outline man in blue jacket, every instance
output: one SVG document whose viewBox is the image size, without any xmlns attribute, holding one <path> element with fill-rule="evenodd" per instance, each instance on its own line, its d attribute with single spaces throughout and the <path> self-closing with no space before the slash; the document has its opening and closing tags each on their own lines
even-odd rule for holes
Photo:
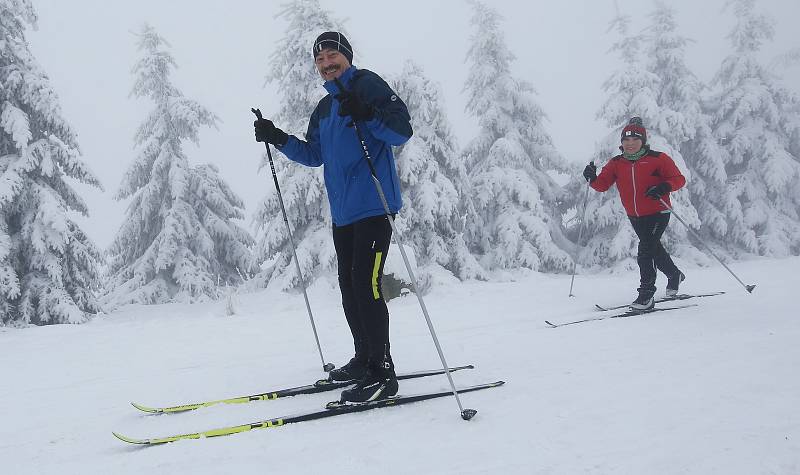
<svg viewBox="0 0 800 475">
<path fill-rule="evenodd" d="M 388 310 L 382 294 L 381 283 L 385 261 L 390 243 L 392 230 L 374 183 L 353 123 L 357 124 L 365 140 L 379 181 L 387 199 L 390 213 L 394 215 L 402 206 L 398 177 L 391 147 L 404 144 L 412 135 L 409 113 L 405 104 L 378 74 L 352 66 L 353 54 L 351 45 L 340 32 L 325 32 L 318 37 L 313 46 L 315 63 L 328 93 L 319 103 L 311 116 L 305 140 L 287 134 L 267 119 L 255 121 L 256 141 L 273 144 L 292 160 L 307 166 L 324 166 L 324 178 L 333 221 L 333 237 L 338 263 L 338 274 L 344 312 L 354 340 L 355 355 L 347 364 L 330 372 L 331 379 L 339 381 L 355 381 L 356 385 L 342 393 L 342 401 L 360 402 L 386 398 L 397 394 L 398 385 L 390 351 Z M 340 90 L 335 80 L 343 84 L 344 90 Z"/>
</svg>

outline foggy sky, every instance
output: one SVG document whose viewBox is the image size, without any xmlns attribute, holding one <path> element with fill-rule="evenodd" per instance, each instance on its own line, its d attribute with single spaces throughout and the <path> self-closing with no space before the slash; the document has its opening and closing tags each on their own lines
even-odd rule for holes
<svg viewBox="0 0 800 475">
<path fill-rule="evenodd" d="M 253 142 L 251 107 L 260 107 L 267 117 L 278 109 L 280 99 L 272 86 L 264 87 L 264 77 L 271 67 L 270 58 L 287 25 L 275 17 L 281 2 L 241 0 L 218 2 L 139 0 L 132 2 L 92 0 L 32 0 L 39 16 L 38 30 L 27 33 L 35 56 L 47 73 L 59 97 L 65 119 L 75 128 L 84 160 L 104 184 L 105 193 L 75 185 L 89 204 L 91 218 L 78 220 L 90 237 L 105 250 L 119 228 L 127 202 L 117 203 L 112 198 L 134 156 L 133 134 L 153 104 L 128 97 L 133 81 L 131 70 L 137 57 L 135 32 L 147 21 L 168 41 L 179 68 L 172 76 L 173 83 L 188 97 L 198 101 L 222 118 L 219 130 L 203 130 L 199 149 L 188 143 L 185 149 L 191 163 L 214 163 L 233 189 L 246 201 L 247 226 L 257 203 L 273 185 L 267 169 L 255 174 L 264 145 Z M 570 161 L 588 161 L 595 145 L 608 130 L 594 117 L 605 98 L 601 84 L 620 64 L 617 53 L 609 50 L 619 35 L 606 29 L 615 12 L 614 0 L 534 2 L 506 0 L 487 2 L 503 14 L 507 44 L 516 57 L 513 72 L 532 83 L 538 92 L 536 99 L 549 117 L 547 127 L 559 151 Z M 323 7 L 345 22 L 355 54 L 354 64 L 386 76 L 400 72 L 405 59 L 417 60 L 428 76 L 442 85 L 451 121 L 462 146 L 476 130 L 475 120 L 465 114 L 464 78 L 470 73 L 464 59 L 469 46 L 471 8 L 465 1 L 453 0 L 387 2 L 321 0 Z M 693 1 L 679 0 L 670 3 L 676 6 L 680 33 L 696 41 L 688 47 L 687 62 L 701 80 L 708 81 L 731 50 L 726 36 L 734 24 L 733 12 L 723 10 L 724 0 Z M 794 24 L 800 19 L 800 2 L 793 0 L 761 0 L 757 8 L 776 19 L 776 40 L 763 48 L 765 62 L 800 45 Z M 652 2 L 617 0 L 621 9 L 633 17 L 631 31 L 636 33 L 648 25 Z M 800 93 L 800 66 L 782 72 L 792 90 Z M 280 155 L 274 156 L 279 163 L 286 159 Z M 638 44 L 629 47 L 635 55 Z"/>
</svg>

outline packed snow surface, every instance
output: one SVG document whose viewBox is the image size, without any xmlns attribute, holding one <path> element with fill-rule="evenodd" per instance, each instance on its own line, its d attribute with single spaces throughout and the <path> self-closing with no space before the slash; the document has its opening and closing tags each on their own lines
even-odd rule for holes
<svg viewBox="0 0 800 475">
<path fill-rule="evenodd" d="M 335 392 L 239 405 L 220 405 L 183 414 L 155 416 L 140 413 L 128 404 L 169 405 L 255 393 L 310 383 L 323 375 L 301 294 L 266 292 L 237 296 L 236 315 L 226 316 L 224 301 L 201 305 L 130 306 L 85 324 L 0 330 L 2 377 L 0 398 L 0 473 L 119 474 L 313 473 L 726 474 L 800 474 L 800 322 L 791 293 L 796 291 L 799 259 L 739 261 L 730 267 L 747 282 L 759 285 L 750 295 L 722 268 L 687 268 L 683 292 L 725 291 L 726 295 L 692 300 L 698 307 L 629 318 L 605 320 L 552 329 L 542 321 L 564 322 L 596 315 L 592 304 L 617 304 L 633 300 L 637 274 L 576 276 L 574 298 L 568 298 L 569 277 L 532 273 L 507 283 L 474 282 L 436 287 L 425 299 L 450 365 L 474 364 L 476 369 L 453 374 L 458 386 L 505 379 L 506 386 L 462 395 L 465 406 L 479 410 L 473 421 L 464 422 L 452 397 L 212 439 L 182 441 L 146 449 L 126 444 L 112 437 L 111 430 L 133 437 L 164 436 L 255 421 L 317 409 L 339 395 Z M 415 297 L 410 295 L 390 301 L 393 355 L 400 372 L 436 368 L 440 363 Z M 351 355 L 351 344 L 336 288 L 322 279 L 309 292 L 326 360 L 342 365 Z M 405 394 L 448 388 L 444 375 L 400 383 Z"/>
</svg>

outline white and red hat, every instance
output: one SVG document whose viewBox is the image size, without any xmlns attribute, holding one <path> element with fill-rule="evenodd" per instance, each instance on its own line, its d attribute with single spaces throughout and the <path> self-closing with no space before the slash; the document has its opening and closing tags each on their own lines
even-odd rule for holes
<svg viewBox="0 0 800 475">
<path fill-rule="evenodd" d="M 641 139 L 643 143 L 647 143 L 647 135 L 646 130 L 640 117 L 632 117 L 627 125 L 623 129 L 621 135 L 621 140 L 629 137 L 633 138 L 637 138 Z"/>
</svg>

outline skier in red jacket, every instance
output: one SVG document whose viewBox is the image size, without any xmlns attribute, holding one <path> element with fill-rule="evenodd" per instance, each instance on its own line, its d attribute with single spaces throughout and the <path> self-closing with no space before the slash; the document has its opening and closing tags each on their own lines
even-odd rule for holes
<svg viewBox="0 0 800 475">
<path fill-rule="evenodd" d="M 639 239 L 637 260 L 641 278 L 637 297 L 631 305 L 633 309 L 644 310 L 654 307 L 656 270 L 660 270 L 667 278 L 666 297 L 677 296 L 678 289 L 685 276 L 677 267 L 659 240 L 669 223 L 670 211 L 661 203 L 660 199 L 671 207 L 669 193 L 683 187 L 686 181 L 672 159 L 665 153 L 651 150 L 647 142 L 646 130 L 640 117 L 632 117 L 621 133 L 621 154 L 611 159 L 603 168 L 598 177 L 594 162 L 585 167 L 583 174 L 592 188 L 603 193 L 616 183 L 622 203 Z"/>
</svg>

